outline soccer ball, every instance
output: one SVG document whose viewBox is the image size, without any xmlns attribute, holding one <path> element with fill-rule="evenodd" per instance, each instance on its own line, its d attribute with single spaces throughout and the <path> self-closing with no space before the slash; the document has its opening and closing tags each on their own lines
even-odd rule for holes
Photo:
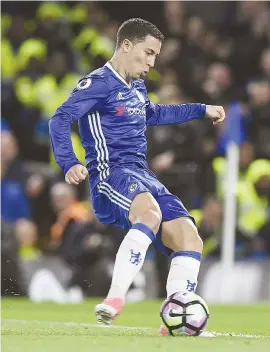
<svg viewBox="0 0 270 352">
<path fill-rule="evenodd" d="M 170 335 L 175 336 L 183 335 L 196 336 L 200 335 L 206 326 L 209 316 L 209 311 L 208 307 L 206 303 L 201 297 L 194 293 L 174 293 L 164 301 L 161 307 L 160 315 L 165 326 L 170 334 Z"/>
</svg>

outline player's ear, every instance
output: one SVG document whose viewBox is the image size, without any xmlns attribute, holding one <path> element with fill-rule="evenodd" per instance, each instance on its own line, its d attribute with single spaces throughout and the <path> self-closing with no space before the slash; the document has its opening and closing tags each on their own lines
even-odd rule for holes
<svg viewBox="0 0 270 352">
<path fill-rule="evenodd" d="M 131 41 L 127 39 L 124 40 L 122 45 L 124 50 L 126 53 L 131 49 L 132 45 Z"/>
</svg>

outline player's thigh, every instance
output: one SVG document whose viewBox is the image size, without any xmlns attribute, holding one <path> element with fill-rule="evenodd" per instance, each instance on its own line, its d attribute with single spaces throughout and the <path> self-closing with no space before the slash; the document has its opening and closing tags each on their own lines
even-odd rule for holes
<svg viewBox="0 0 270 352">
<path fill-rule="evenodd" d="M 131 225 L 137 222 L 141 222 L 144 223 L 150 227 L 159 227 L 161 220 L 161 213 L 158 205 L 152 194 L 150 184 L 145 181 L 144 173 L 135 172 L 132 170 L 125 168 L 115 168 L 105 180 L 99 183 L 97 187 L 98 199 L 99 201 L 95 203 L 100 205 L 99 210 L 95 212 L 99 214 L 98 218 L 103 220 L 103 222 L 115 224 L 125 228 L 130 228 Z M 150 212 L 150 217 L 146 214 Z"/>
<path fill-rule="evenodd" d="M 158 218 L 159 222 L 161 222 L 162 216 L 160 208 L 157 202 L 153 196 L 150 192 L 144 192 L 136 194 L 131 204 L 129 212 L 129 219 L 132 224 L 138 222 L 140 222 L 142 218 L 145 214 L 149 216 L 153 215 Z"/>
<path fill-rule="evenodd" d="M 162 229 L 161 238 L 164 245 L 174 251 L 187 250 L 197 251 L 201 252 L 203 246 L 202 241 L 199 235 L 196 227 L 190 217 L 184 216 L 186 217 L 181 217 L 168 221 L 162 222 Z"/>
</svg>

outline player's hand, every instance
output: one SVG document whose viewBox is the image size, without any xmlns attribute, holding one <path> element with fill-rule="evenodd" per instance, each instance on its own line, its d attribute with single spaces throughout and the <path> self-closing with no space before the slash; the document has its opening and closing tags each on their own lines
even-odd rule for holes
<svg viewBox="0 0 270 352">
<path fill-rule="evenodd" d="M 154 157 L 152 161 L 151 162 L 151 167 L 154 172 L 161 172 L 171 167 L 173 163 L 174 159 L 174 155 L 173 152 L 169 151 L 166 151 Z"/>
<path fill-rule="evenodd" d="M 88 173 L 87 169 L 83 166 L 80 164 L 78 164 L 71 167 L 66 174 L 65 179 L 65 180 L 68 184 L 72 184 L 77 185 L 83 181 L 87 177 Z"/>
<path fill-rule="evenodd" d="M 205 116 L 206 118 L 210 118 L 213 122 L 214 125 L 221 123 L 225 118 L 225 112 L 223 107 L 222 106 L 206 105 L 206 109 Z"/>
</svg>

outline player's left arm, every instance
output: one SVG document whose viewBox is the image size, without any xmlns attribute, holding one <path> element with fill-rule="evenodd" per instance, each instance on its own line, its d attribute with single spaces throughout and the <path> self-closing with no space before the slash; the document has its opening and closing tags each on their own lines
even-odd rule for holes
<svg viewBox="0 0 270 352">
<path fill-rule="evenodd" d="M 151 126 L 171 124 L 179 124 L 183 123 L 188 122 L 195 119 L 210 118 L 213 122 L 213 124 L 217 124 L 221 122 L 225 119 L 225 112 L 222 106 L 207 105 L 198 103 L 185 104 L 173 105 L 155 104 L 148 100 L 146 104 L 146 113 L 147 125 Z"/>
</svg>

